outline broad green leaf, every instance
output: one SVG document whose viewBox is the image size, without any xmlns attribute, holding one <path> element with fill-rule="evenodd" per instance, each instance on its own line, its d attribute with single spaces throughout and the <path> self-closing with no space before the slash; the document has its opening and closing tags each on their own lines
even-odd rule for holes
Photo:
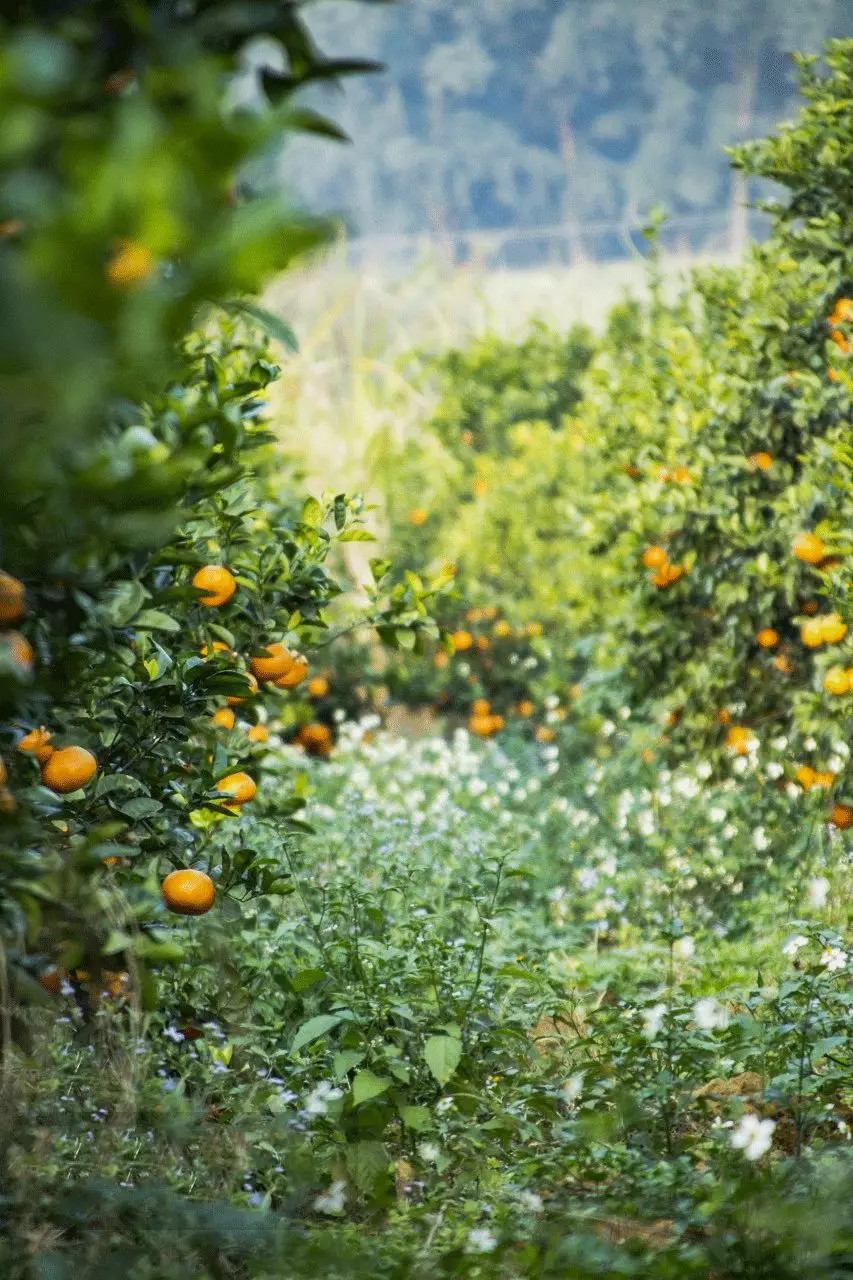
<svg viewBox="0 0 853 1280">
<path fill-rule="evenodd" d="M 368 1070 L 358 1071 L 352 1082 L 352 1095 L 353 1105 L 357 1106 L 366 1101 L 378 1096 L 387 1090 L 391 1084 L 391 1080 L 385 1077 L 379 1077 Z"/>
<path fill-rule="evenodd" d="M 335 1054 L 333 1061 L 333 1069 L 335 1076 L 340 1077 L 359 1065 L 363 1060 L 366 1054 L 362 1051 L 354 1050 L 344 1050 Z"/>
<path fill-rule="evenodd" d="M 169 615 L 159 610 L 150 609 L 141 611 L 133 620 L 135 630 L 160 630 L 174 633 L 181 631 L 181 624 Z"/>
<path fill-rule="evenodd" d="M 387 1171 L 389 1162 L 388 1154 L 383 1144 L 375 1140 L 365 1140 L 346 1147 L 346 1162 L 349 1173 L 359 1190 L 366 1193 L 371 1191 L 381 1175 Z"/>
<path fill-rule="evenodd" d="M 341 1014 L 330 1014 L 328 1015 L 318 1015 L 310 1019 L 299 1028 L 291 1045 L 291 1052 L 296 1052 L 306 1045 L 323 1036 L 329 1031 L 340 1024 L 344 1020 Z"/>
<path fill-rule="evenodd" d="M 432 1036 L 427 1039 L 424 1048 L 424 1057 L 428 1067 L 435 1079 L 443 1086 L 453 1074 L 460 1061 L 462 1048 L 460 1040 L 455 1037 L 447 1036 Z"/>
<path fill-rule="evenodd" d="M 327 975 L 323 969 L 314 967 L 304 969 L 296 972 L 291 978 L 291 985 L 295 991 L 300 992 L 307 989 L 311 986 L 324 979 Z"/>
<path fill-rule="evenodd" d="M 427 1107 L 418 1105 L 408 1105 L 399 1107 L 399 1113 L 406 1127 L 415 1131 L 421 1132 L 433 1127 L 434 1121 L 431 1113 Z"/>
</svg>

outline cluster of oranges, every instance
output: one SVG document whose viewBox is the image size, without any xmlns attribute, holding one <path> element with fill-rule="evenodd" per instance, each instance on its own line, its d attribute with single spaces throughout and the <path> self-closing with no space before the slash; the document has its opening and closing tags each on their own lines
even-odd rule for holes
<svg viewBox="0 0 853 1280">
<path fill-rule="evenodd" d="M 505 718 L 501 715 L 492 713 L 490 701 L 484 699 L 478 699 L 473 703 L 467 729 L 474 735 L 485 738 L 490 737 L 495 733 L 505 728 Z"/>
<path fill-rule="evenodd" d="M 319 722 L 313 722 L 301 726 L 294 738 L 294 743 L 302 748 L 306 754 L 312 756 L 325 757 L 329 755 L 332 745 L 332 733 L 328 726 Z"/>
<path fill-rule="evenodd" d="M 667 550 L 661 544 L 654 544 L 647 547 L 644 551 L 641 558 L 643 566 L 651 571 L 649 582 L 657 588 L 665 588 L 677 582 L 686 572 L 686 567 L 682 565 L 675 565 L 670 562 Z"/>
<path fill-rule="evenodd" d="M 828 318 L 828 324 L 830 328 L 830 338 L 844 355 L 850 354 L 851 346 L 850 340 L 841 330 L 841 326 L 853 320 L 853 299 L 841 298 L 836 302 L 833 312 Z"/>
<path fill-rule="evenodd" d="M 52 735 L 45 727 L 41 726 L 25 733 L 16 745 L 19 751 L 34 758 L 40 766 L 42 783 L 57 794 L 68 794 L 83 788 L 97 773 L 97 759 L 91 751 L 78 745 L 71 745 L 55 749 L 51 743 Z M 4 572 L 0 572 L 0 625 L 19 621 L 26 613 L 25 588 L 19 580 Z M 18 664 L 27 669 L 32 668 L 33 656 L 31 646 L 19 632 L 5 632 L 4 639 L 14 657 L 15 653 L 23 660 Z M 0 760 L 0 808 L 7 812 L 13 811 L 16 803 L 6 787 L 7 777 L 6 767 Z"/>
</svg>

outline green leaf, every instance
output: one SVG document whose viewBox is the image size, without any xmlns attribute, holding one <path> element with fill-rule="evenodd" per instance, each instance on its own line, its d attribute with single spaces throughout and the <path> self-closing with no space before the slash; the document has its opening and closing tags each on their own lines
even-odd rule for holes
<svg viewBox="0 0 853 1280">
<path fill-rule="evenodd" d="M 392 566 L 392 561 L 376 557 L 371 559 L 369 563 L 374 582 L 378 584 L 388 573 Z"/>
<path fill-rule="evenodd" d="M 160 630 L 173 633 L 181 631 L 181 625 L 169 615 L 159 610 L 151 609 L 140 612 L 134 619 L 134 628 L 138 630 Z"/>
<path fill-rule="evenodd" d="M 150 817 L 160 812 L 163 807 L 161 803 L 153 799 L 145 797 L 133 798 L 118 806 L 118 811 L 133 819 L 140 819 Z"/>
<path fill-rule="evenodd" d="M 362 1062 L 365 1056 L 364 1051 L 352 1050 L 344 1050 L 335 1054 L 333 1061 L 333 1071 L 335 1076 L 340 1077 L 346 1074 L 351 1070 Z"/>
<path fill-rule="evenodd" d="M 433 1117 L 428 1107 L 417 1105 L 399 1107 L 399 1113 L 406 1127 L 417 1132 L 422 1132 L 433 1127 Z"/>
<path fill-rule="evenodd" d="M 359 1106 L 364 1102 L 378 1096 L 387 1090 L 392 1083 L 389 1078 L 377 1076 L 368 1069 L 357 1073 L 352 1083 L 352 1098 L 354 1106 Z"/>
<path fill-rule="evenodd" d="M 349 1145 L 346 1150 L 346 1162 L 349 1173 L 359 1190 L 366 1193 L 371 1191 L 382 1174 L 387 1171 L 389 1161 L 387 1151 L 381 1142 L 373 1140 L 366 1140 Z"/>
<path fill-rule="evenodd" d="M 332 1014 L 330 1015 L 319 1015 L 310 1019 L 299 1028 L 291 1045 L 291 1052 L 296 1052 L 306 1045 L 323 1036 L 329 1031 L 340 1024 L 344 1020 L 342 1015 Z"/>
<path fill-rule="evenodd" d="M 316 525 L 322 519 L 323 509 L 321 505 L 316 499 L 309 497 L 304 503 L 302 511 L 302 521 L 307 524 L 312 525 Z"/>
<path fill-rule="evenodd" d="M 292 352 L 297 352 L 299 348 L 297 339 L 291 327 L 280 317 L 256 303 L 240 300 L 234 300 L 225 304 L 225 309 L 233 313 L 242 313 L 252 320 L 270 337 L 279 342 Z"/>
<path fill-rule="evenodd" d="M 377 540 L 375 535 L 365 530 L 357 529 L 348 529 L 340 534 L 338 540 L 341 542 L 374 542 Z"/>
<path fill-rule="evenodd" d="M 448 1036 L 432 1036 L 427 1039 L 424 1048 L 424 1057 L 430 1071 L 439 1084 L 443 1085 L 450 1079 L 457 1067 L 461 1058 L 462 1047 L 459 1038 Z"/>
<path fill-rule="evenodd" d="M 106 622 L 117 628 L 123 628 L 132 620 L 146 599 L 147 592 L 138 581 L 133 580 L 119 583 L 111 590 L 99 612 Z"/>
<path fill-rule="evenodd" d="M 319 968 L 314 967 L 312 968 L 306 968 L 296 972 L 291 979 L 291 984 L 294 991 L 299 992 L 307 989 L 311 986 L 324 979 L 327 975 L 325 971 Z"/>
</svg>

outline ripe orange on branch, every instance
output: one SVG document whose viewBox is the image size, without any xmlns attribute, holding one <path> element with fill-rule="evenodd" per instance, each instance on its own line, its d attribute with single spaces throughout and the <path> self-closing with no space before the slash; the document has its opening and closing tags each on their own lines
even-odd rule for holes
<svg viewBox="0 0 853 1280">
<path fill-rule="evenodd" d="M 207 913 L 214 905 L 216 891 L 213 882 L 206 873 L 192 869 L 173 870 L 161 883 L 161 892 L 165 903 L 169 910 L 177 914 L 188 915 L 201 915 Z"/>
<path fill-rule="evenodd" d="M 813 533 L 809 532 L 803 532 L 795 536 L 791 545 L 794 556 L 802 562 L 813 565 L 818 563 L 826 556 L 826 546 L 822 539 Z"/>
<path fill-rule="evenodd" d="M 45 763 L 54 753 L 54 749 L 50 744 L 51 734 L 46 728 L 40 727 L 30 731 L 21 738 L 17 744 L 17 748 L 20 752 L 31 755 L 41 764 Z"/>
<path fill-rule="evenodd" d="M 216 784 L 216 790 L 225 796 L 231 803 L 239 806 L 253 799 L 257 790 L 256 784 L 252 778 L 244 772 L 235 772 L 220 779 Z"/>
<path fill-rule="evenodd" d="M 665 548 L 658 544 L 654 544 L 645 549 L 641 557 L 643 566 L 650 569 L 660 569 L 668 563 L 668 554 Z"/>
<path fill-rule="evenodd" d="M 25 589 L 23 584 L 16 578 L 4 571 L 0 571 L 0 624 L 5 625 L 19 621 L 24 615 L 26 611 Z"/>
<path fill-rule="evenodd" d="M 263 651 L 251 657 L 248 664 L 253 674 L 260 681 L 272 681 L 277 680 L 286 675 L 294 665 L 295 655 L 281 642 L 274 642 L 266 646 Z"/>
<path fill-rule="evenodd" d="M 42 781 L 46 787 L 60 794 L 73 792 L 85 786 L 94 776 L 97 770 L 97 760 L 93 753 L 86 749 L 78 746 L 69 746 L 53 752 L 42 767 Z"/>
<path fill-rule="evenodd" d="M 308 669 L 308 660 L 304 655 L 298 654 L 293 656 L 293 663 L 286 673 L 273 681 L 276 688 L 295 688 L 305 679 Z"/>
<path fill-rule="evenodd" d="M 824 677 L 823 686 L 826 691 L 834 695 L 842 695 L 847 694 L 850 690 L 850 682 L 848 674 L 846 670 L 839 666 L 834 666 L 827 671 Z"/>
<path fill-rule="evenodd" d="M 199 598 L 199 603 L 206 607 L 217 607 L 229 601 L 236 591 L 237 587 L 236 580 L 228 569 L 222 566 L 206 565 L 197 571 L 192 580 L 192 585 L 206 593 Z"/>
<path fill-rule="evenodd" d="M 823 643 L 828 644 L 835 644 L 840 642 L 846 635 L 848 628 L 837 613 L 833 613 L 825 616 L 820 619 Z"/>
<path fill-rule="evenodd" d="M 778 645 L 780 638 L 778 631 L 770 627 L 766 627 L 759 630 L 756 636 L 756 640 L 759 646 L 766 649 L 773 648 Z"/>
<path fill-rule="evenodd" d="M 251 672 L 246 672 L 246 680 L 247 690 L 245 696 L 236 696 L 232 695 L 225 698 L 229 706 L 237 705 L 245 701 L 247 697 L 256 695 L 258 692 L 258 682 L 255 677 Z"/>
</svg>

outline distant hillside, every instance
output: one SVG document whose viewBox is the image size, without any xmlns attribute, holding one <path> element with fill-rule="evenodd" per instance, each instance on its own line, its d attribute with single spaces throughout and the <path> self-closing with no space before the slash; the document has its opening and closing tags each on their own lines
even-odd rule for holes
<svg viewBox="0 0 853 1280">
<path fill-rule="evenodd" d="M 583 229 L 597 222 L 639 217 L 660 202 L 685 226 L 692 249 L 704 244 L 703 216 L 727 210 L 744 195 L 732 179 L 723 146 L 764 133 L 794 111 L 796 92 L 791 50 L 819 52 L 827 36 L 853 33 L 851 0 L 661 0 L 414 0 L 398 4 L 355 5 L 343 0 L 325 0 L 308 8 L 312 28 L 323 51 L 357 53 L 386 62 L 386 73 L 349 81 L 334 102 L 334 114 L 356 141 L 349 147 L 292 144 L 278 162 L 278 174 L 314 206 L 344 213 L 355 235 L 561 225 L 578 231 L 578 258 L 583 257 Z M 616 256 L 625 249 L 615 233 L 590 256 Z"/>
</svg>

